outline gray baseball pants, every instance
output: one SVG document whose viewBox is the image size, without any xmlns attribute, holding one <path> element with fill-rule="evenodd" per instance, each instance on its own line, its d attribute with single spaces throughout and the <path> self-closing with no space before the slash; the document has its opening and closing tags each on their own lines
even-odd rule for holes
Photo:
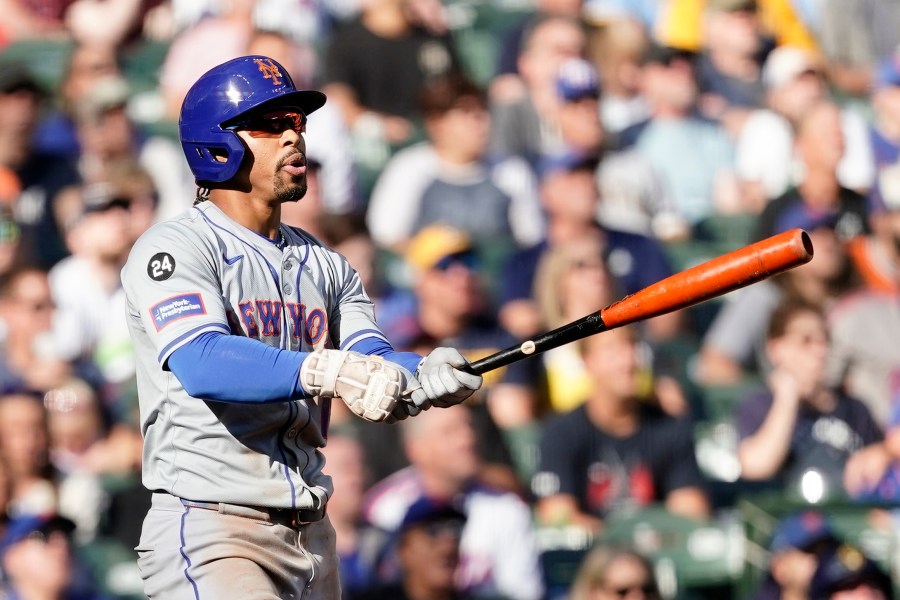
<svg viewBox="0 0 900 600">
<path fill-rule="evenodd" d="M 341 597 L 334 530 L 326 514 L 318 521 L 291 524 L 290 519 L 280 519 L 273 511 L 231 504 L 192 503 L 168 494 L 153 493 L 151 508 L 144 520 L 138 551 L 138 563 L 147 596 L 152 599 L 177 600 L 337 600 Z"/>
</svg>

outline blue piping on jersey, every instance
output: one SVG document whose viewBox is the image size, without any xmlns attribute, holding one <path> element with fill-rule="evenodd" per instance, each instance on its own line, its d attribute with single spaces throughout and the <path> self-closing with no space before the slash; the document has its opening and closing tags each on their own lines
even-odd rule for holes
<svg viewBox="0 0 900 600">
<path fill-rule="evenodd" d="M 298 444 L 295 446 L 302 452 L 306 462 L 306 463 L 300 470 L 301 475 L 310 464 L 310 456 L 306 449 Z M 307 410 L 307 420 L 302 426 L 298 427 L 297 433 L 298 437 L 302 431 L 308 426 L 312 419 L 312 415 L 311 411 Z M 296 509 L 293 496 L 292 497 L 292 507 Z M 325 432 L 323 432 L 323 437 L 325 436 Z"/>
<path fill-rule="evenodd" d="M 278 450 L 282 460 L 284 474 L 291 491 L 291 508 L 296 510 L 296 489 L 290 474 L 286 449 L 284 443 L 284 434 L 290 427 L 296 415 L 293 413 L 297 408 L 295 403 L 288 403 L 289 412 L 289 416 L 283 427 L 279 431 L 278 444 Z"/>
<path fill-rule="evenodd" d="M 228 334 L 232 333 L 230 327 L 226 324 L 207 323 L 194 328 L 184 333 L 177 337 L 163 348 L 159 354 L 157 360 L 161 363 L 165 357 L 173 347 L 178 345 L 187 338 L 208 329 L 221 329 L 224 333 Z"/>
<path fill-rule="evenodd" d="M 391 343 L 385 338 L 383 332 L 376 329 L 364 329 L 356 332 L 351 335 L 346 339 L 343 342 L 340 346 L 340 350 L 344 350 L 349 346 L 353 344 L 360 338 L 367 335 L 374 334 L 379 339 L 389 344 Z"/>
<path fill-rule="evenodd" d="M 186 566 L 183 572 L 185 577 L 192 587 L 193 589 L 195 600 L 199 600 L 200 598 L 198 587 L 195 581 L 189 573 L 189 569 L 193 565 L 185 550 L 185 523 L 188 512 L 190 512 L 190 507 L 185 505 L 181 518 L 179 535 L 181 544 L 179 550 L 186 563 Z"/>
</svg>

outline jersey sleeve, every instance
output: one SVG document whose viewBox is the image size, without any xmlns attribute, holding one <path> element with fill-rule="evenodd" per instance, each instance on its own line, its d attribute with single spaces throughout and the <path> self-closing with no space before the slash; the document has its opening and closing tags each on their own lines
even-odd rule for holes
<svg viewBox="0 0 900 600">
<path fill-rule="evenodd" d="M 157 360 L 163 365 L 174 350 L 204 332 L 216 331 L 230 333 L 213 250 L 205 247 L 183 222 L 168 222 L 153 227 L 140 238 L 133 248 L 122 272 L 122 280 L 132 326 L 143 330 L 157 352 Z"/>
<path fill-rule="evenodd" d="M 334 348 L 345 350 L 363 340 L 371 338 L 382 341 L 390 345 L 390 341 L 376 324 L 374 305 L 365 290 L 358 273 L 342 255 L 332 251 L 331 253 L 335 278 L 335 296 L 334 300 L 338 310 L 332 310 L 329 317 L 329 328 Z"/>
</svg>

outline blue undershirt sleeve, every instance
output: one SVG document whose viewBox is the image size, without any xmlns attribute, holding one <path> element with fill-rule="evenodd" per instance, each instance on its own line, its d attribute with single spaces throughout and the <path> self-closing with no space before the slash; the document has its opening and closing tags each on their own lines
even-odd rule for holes
<svg viewBox="0 0 900 600">
<path fill-rule="evenodd" d="M 242 403 L 263 403 L 291 401 L 306 396 L 299 383 L 299 371 L 302 363 L 309 353 L 290 351 L 276 348 L 254 339 L 215 332 L 207 332 L 198 336 L 173 352 L 168 360 L 168 367 L 191 396 L 214 401 Z"/>
<path fill-rule="evenodd" d="M 409 352 L 397 352 L 389 343 L 382 339 L 371 337 L 358 341 L 347 349 L 367 355 L 376 355 L 381 356 L 386 360 L 396 363 L 405 368 L 415 376 L 417 368 L 423 357 L 417 353 Z"/>
</svg>

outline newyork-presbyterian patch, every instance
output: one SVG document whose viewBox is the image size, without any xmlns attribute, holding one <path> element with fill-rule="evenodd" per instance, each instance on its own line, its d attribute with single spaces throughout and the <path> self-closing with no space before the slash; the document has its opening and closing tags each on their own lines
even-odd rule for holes
<svg viewBox="0 0 900 600">
<path fill-rule="evenodd" d="M 168 298 L 150 307 L 149 311 L 155 327 L 158 332 L 171 323 L 182 318 L 206 314 L 205 306 L 199 293 L 190 293 Z"/>
</svg>

